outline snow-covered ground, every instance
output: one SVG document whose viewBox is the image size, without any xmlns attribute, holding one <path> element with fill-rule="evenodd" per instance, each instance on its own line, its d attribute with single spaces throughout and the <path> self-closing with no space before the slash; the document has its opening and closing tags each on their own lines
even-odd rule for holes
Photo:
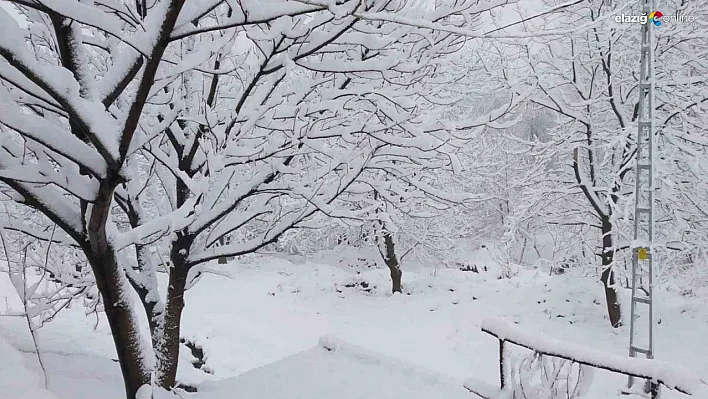
<svg viewBox="0 0 708 399">
<path fill-rule="evenodd" d="M 332 335 L 343 341 L 403 361 L 411 367 L 443 376 L 452 386 L 471 377 L 497 385 L 497 341 L 478 330 L 481 317 L 486 315 L 504 318 L 538 334 L 584 344 L 603 351 L 622 355 L 627 352 L 628 328 L 611 329 L 607 321 L 602 288 L 595 279 L 576 275 L 549 276 L 547 272 L 525 270 L 510 278 L 499 279 L 494 271 L 475 273 L 452 269 L 409 266 L 404 272 L 405 294 L 391 297 L 386 269 L 355 269 L 327 259 L 295 261 L 272 257 L 264 257 L 219 267 L 230 276 L 207 274 L 187 293 L 183 336 L 203 349 L 206 363 L 199 370 L 192 366 L 192 351 L 183 345 L 178 380 L 200 388 L 194 399 L 224 399 L 238 393 L 239 398 L 257 399 L 239 391 L 249 385 L 232 378 L 241 375 L 267 380 L 264 369 L 247 372 L 278 361 L 272 370 L 282 374 L 284 369 L 302 367 L 303 363 L 283 358 L 302 352 L 309 363 L 321 356 L 312 351 L 321 336 Z M 121 399 L 124 393 L 106 321 L 85 315 L 83 307 L 76 305 L 39 330 L 39 342 L 48 376 L 49 391 L 42 389 L 43 382 L 24 318 L 0 317 L 0 399 Z M 656 358 L 689 367 L 708 381 L 708 345 L 704 345 L 708 327 L 707 300 L 683 297 L 660 289 L 657 296 Z M 596 371 L 588 399 L 615 398 L 626 381 L 624 377 Z M 13 305 L 12 287 L 0 276 L 0 303 Z M 685 397 L 674 392 L 666 392 L 664 399 Z M 330 359 L 332 367 L 347 361 Z M 391 384 L 402 384 L 400 377 L 391 379 Z M 317 376 L 299 371 L 305 378 Z M 329 398 L 352 399 L 329 394 Z M 384 398 L 400 397 L 382 393 Z"/>
</svg>

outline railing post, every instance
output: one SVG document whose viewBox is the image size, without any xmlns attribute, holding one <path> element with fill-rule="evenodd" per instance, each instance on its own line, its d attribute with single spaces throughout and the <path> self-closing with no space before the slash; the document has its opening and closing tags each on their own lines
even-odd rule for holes
<svg viewBox="0 0 708 399">
<path fill-rule="evenodd" d="M 505 365 L 506 361 L 505 356 L 505 342 L 503 339 L 499 339 L 499 364 L 500 382 L 500 386 L 501 390 L 505 390 L 506 380 L 505 382 L 506 372 Z"/>
<path fill-rule="evenodd" d="M 650 381 L 649 384 L 650 384 L 650 388 L 651 398 L 654 399 L 658 399 L 659 397 L 660 384 L 654 381 Z"/>
</svg>

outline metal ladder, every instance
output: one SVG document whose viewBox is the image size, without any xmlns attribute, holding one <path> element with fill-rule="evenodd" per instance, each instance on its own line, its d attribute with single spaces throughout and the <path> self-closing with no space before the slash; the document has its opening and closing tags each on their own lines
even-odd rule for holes
<svg viewBox="0 0 708 399">
<path fill-rule="evenodd" d="M 654 216 L 654 191 L 655 187 L 653 162 L 654 144 L 653 105 L 654 85 L 652 41 L 652 24 L 648 22 L 641 26 L 641 65 L 639 87 L 638 130 L 637 138 L 634 223 L 634 240 L 631 246 L 633 251 L 632 268 L 632 289 L 629 357 L 636 357 L 640 354 L 651 360 L 654 356 L 653 327 L 653 266 Z M 642 0 L 642 12 L 648 15 L 655 10 L 653 0 Z M 658 393 L 658 386 L 647 380 L 643 390 L 655 397 Z M 634 386 L 634 377 L 629 377 L 628 388 Z M 641 327 L 637 324 L 641 320 Z"/>
</svg>

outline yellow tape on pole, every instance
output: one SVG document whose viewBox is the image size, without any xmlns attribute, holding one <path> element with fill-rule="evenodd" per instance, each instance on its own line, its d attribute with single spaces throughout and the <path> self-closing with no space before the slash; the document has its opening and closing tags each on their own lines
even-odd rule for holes
<svg viewBox="0 0 708 399">
<path fill-rule="evenodd" d="M 649 252 L 648 251 L 646 248 L 638 248 L 637 251 L 637 255 L 638 259 L 643 261 L 648 259 Z"/>
</svg>

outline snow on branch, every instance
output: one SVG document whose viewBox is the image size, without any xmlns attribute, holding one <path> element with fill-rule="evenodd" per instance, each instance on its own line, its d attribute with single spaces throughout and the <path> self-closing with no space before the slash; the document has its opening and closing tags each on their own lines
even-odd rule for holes
<svg viewBox="0 0 708 399">
<path fill-rule="evenodd" d="M 156 241 L 162 238 L 171 236 L 174 232 L 184 230 L 194 219 L 194 209 L 197 198 L 193 198 L 174 211 L 162 216 L 156 218 L 124 233 L 118 233 L 113 241 L 114 248 L 118 251 L 135 244 L 147 245 Z"/>
<path fill-rule="evenodd" d="M 10 219 L 8 220 L 0 220 L 0 229 L 2 229 L 19 232 L 41 241 L 45 241 L 63 245 L 77 246 L 76 242 L 71 238 L 60 233 L 37 228 L 38 227 L 29 226 L 22 222 L 14 219 Z"/>
<path fill-rule="evenodd" d="M 215 247 L 210 249 L 196 252 L 190 255 L 188 259 L 190 266 L 196 265 L 223 257 L 238 256 L 255 252 L 260 249 L 274 242 L 285 232 L 292 228 L 304 218 L 312 215 L 318 210 L 311 206 L 301 211 L 293 211 L 272 226 L 273 227 L 251 239 L 242 242 Z"/>
<path fill-rule="evenodd" d="M 105 135 L 98 133 L 113 130 L 115 124 L 112 118 L 101 118 L 105 114 L 98 105 L 81 97 L 79 85 L 70 71 L 64 68 L 47 63 L 40 63 L 25 45 L 24 41 L 16 39 L 25 36 L 23 30 L 19 28 L 17 22 L 4 10 L 0 8 L 0 57 L 4 58 L 8 63 L 32 81 L 56 101 L 70 115 L 72 120 L 84 133 L 104 159 L 108 162 L 114 162 L 116 157 L 117 142 L 107 139 Z M 42 135 L 41 139 L 46 141 L 49 147 L 62 149 L 64 153 L 72 153 L 76 159 L 83 152 L 91 154 L 96 151 L 87 149 L 85 144 L 81 150 L 76 150 L 72 143 L 68 146 L 60 143 L 71 138 L 58 137 L 37 132 Z M 100 174 L 103 170 L 95 164 L 89 163 L 84 166 Z M 32 126 L 28 131 L 22 133 L 31 134 L 36 126 Z M 0 100 L 9 97 L 0 92 Z M 2 116 L 3 121 L 10 118 L 7 114 Z"/>
<path fill-rule="evenodd" d="M 35 7 L 41 11 L 61 16 L 105 32 L 122 41 L 126 40 L 125 33 L 123 29 L 124 21 L 117 17 L 108 13 L 104 12 L 97 8 L 77 1 L 55 0 L 42 0 L 35 3 Z M 24 5 L 33 3 L 23 3 Z"/>
<path fill-rule="evenodd" d="M 82 242 L 83 232 L 81 216 L 77 210 L 74 203 L 64 195 L 66 194 L 55 186 L 46 185 L 37 187 L 37 185 L 20 182 L 13 179 L 6 179 L 0 176 L 0 182 L 1 180 L 23 197 L 22 202 L 36 209 L 40 210 L 63 230 L 78 242 Z M 3 167 L 2 161 L 3 157 L 0 156 L 0 168 Z"/>
<path fill-rule="evenodd" d="M 203 210 L 197 218 L 194 223 L 189 226 L 189 230 L 190 234 L 198 234 L 214 223 L 227 215 L 239 206 L 243 200 L 253 194 L 256 188 L 273 177 L 273 172 L 270 170 L 264 170 L 252 176 L 247 183 L 240 184 L 234 192 L 230 193 L 227 200 L 213 206 L 207 210 Z"/>
<path fill-rule="evenodd" d="M 61 106 L 52 98 L 43 91 L 38 85 L 14 68 L 4 59 L 0 59 L 0 78 L 21 90 L 27 94 L 45 103 L 50 106 L 55 110 L 59 110 Z"/>
<path fill-rule="evenodd" d="M 205 5 L 195 6 L 196 2 L 187 2 L 170 37 L 171 40 L 181 40 L 196 35 L 250 25 L 266 24 L 283 17 L 293 17 L 326 9 L 323 5 L 309 5 L 299 1 L 272 2 L 254 1 L 240 1 L 230 17 L 220 19 L 218 24 L 214 25 L 195 26 L 191 22 L 199 19 L 208 13 L 207 10 L 216 8 L 224 0 L 209 0 Z"/>
<path fill-rule="evenodd" d="M 410 17 L 403 15 L 399 12 L 395 13 L 384 11 L 373 12 L 359 11 L 352 11 L 351 15 L 364 20 L 396 23 L 402 25 L 449 33 L 474 39 L 517 39 L 550 36 L 565 36 L 587 32 L 599 26 L 604 22 L 612 20 L 614 16 L 608 15 L 583 25 L 569 29 L 552 29 L 530 32 L 508 33 L 487 33 L 468 28 L 443 24 L 433 19 L 425 19 L 415 15 Z M 508 4 L 516 3 L 516 0 L 495 0 L 490 3 L 486 2 L 477 9 L 465 10 L 465 14 L 475 14 Z M 299 0 L 300 2 L 312 5 L 329 6 L 330 2 L 319 0 Z M 569 5 L 558 5 L 554 8 L 561 9 Z M 578 2 L 574 0 L 568 3 L 573 4 Z"/>
</svg>

